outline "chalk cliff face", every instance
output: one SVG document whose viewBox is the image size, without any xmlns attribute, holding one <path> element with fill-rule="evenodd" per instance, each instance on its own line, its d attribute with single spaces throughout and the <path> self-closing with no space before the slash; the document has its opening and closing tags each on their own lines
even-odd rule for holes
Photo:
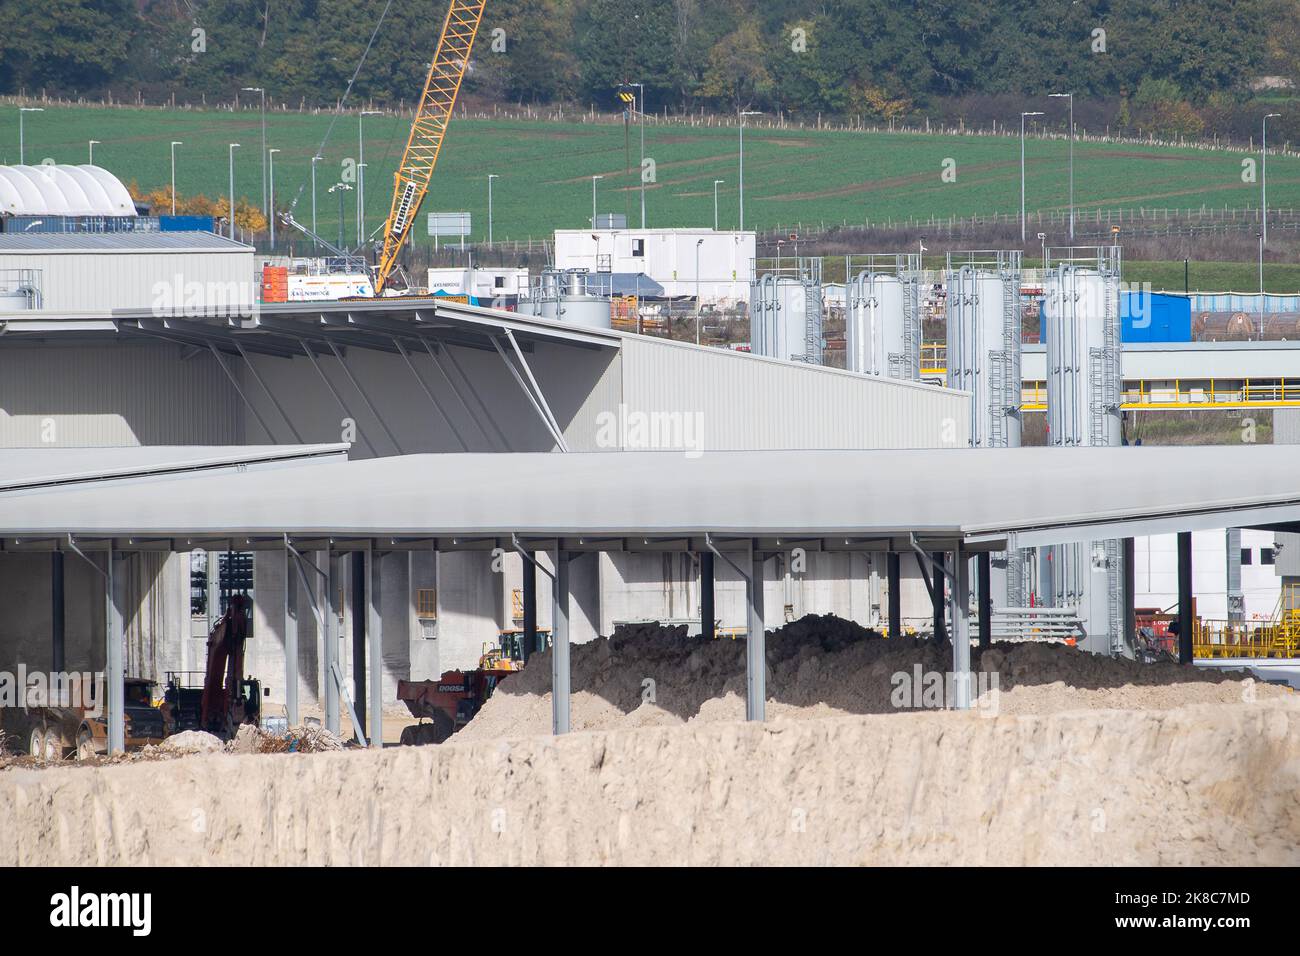
<svg viewBox="0 0 1300 956">
<path fill-rule="evenodd" d="M 1092 710 L 990 718 L 971 713 L 903 713 L 747 724 L 726 721 L 427 746 L 313 754 L 204 755 L 100 767 L 0 771 L 0 864 L 590 864 L 1300 864 L 1300 702 L 1292 698 L 1143 710 Z"/>
</svg>

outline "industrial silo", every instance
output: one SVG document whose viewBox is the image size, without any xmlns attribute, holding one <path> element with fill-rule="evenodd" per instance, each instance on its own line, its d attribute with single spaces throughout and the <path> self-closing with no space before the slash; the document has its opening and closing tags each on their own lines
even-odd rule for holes
<svg viewBox="0 0 1300 956">
<path fill-rule="evenodd" d="M 948 253 L 946 276 L 947 341 L 947 385 L 972 394 L 971 445 L 977 447 L 1018 447 L 1021 442 L 1021 253 L 1017 251 Z"/>
<path fill-rule="evenodd" d="M 1121 445 L 1122 441 L 1122 383 L 1119 302 L 1121 259 L 1119 247 L 1049 249 L 1044 271 L 1043 334 L 1046 350 L 1048 442 L 1062 448 Z M 1051 561 L 1053 593 L 1057 606 L 1075 607 L 1084 634 L 1083 649 L 1098 653 L 1121 654 L 1128 652 L 1125 621 L 1125 581 L 1121 541 L 1104 540 L 1053 547 Z"/>
<path fill-rule="evenodd" d="M 532 285 L 528 296 L 519 302 L 519 312 L 542 318 L 595 328 L 610 328 L 612 324 L 610 298 L 593 290 L 589 282 L 589 272 L 584 269 L 548 269 L 543 271 Z"/>
<path fill-rule="evenodd" d="M 757 260 L 754 275 L 758 277 L 752 284 L 749 307 L 751 323 L 751 352 L 758 355 L 822 365 L 823 349 L 823 312 L 820 259 L 799 259 L 792 265 L 772 265 L 770 260 Z"/>
<path fill-rule="evenodd" d="M 917 255 L 872 255 L 863 257 L 846 257 L 845 320 L 846 369 L 859 373 L 915 381 L 920 379 L 921 326 L 919 292 L 920 261 Z"/>
</svg>

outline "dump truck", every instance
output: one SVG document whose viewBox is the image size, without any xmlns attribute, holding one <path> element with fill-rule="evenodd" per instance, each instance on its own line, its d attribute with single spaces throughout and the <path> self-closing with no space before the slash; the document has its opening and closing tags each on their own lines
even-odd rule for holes
<svg viewBox="0 0 1300 956">
<path fill-rule="evenodd" d="M 26 741 L 28 754 L 41 759 L 60 760 L 72 754 L 81 761 L 108 752 L 108 729 L 104 703 L 106 699 L 105 689 L 101 678 L 94 695 L 79 700 L 67 698 L 22 708 L 11 730 Z M 126 678 L 124 704 L 125 747 L 129 751 L 161 743 L 165 735 L 163 713 L 153 704 L 156 682 L 143 678 Z"/>
<path fill-rule="evenodd" d="M 485 647 L 477 669 L 445 671 L 437 680 L 415 681 L 399 681 L 397 697 L 421 723 L 404 728 L 400 738 L 401 745 L 441 744 L 472 720 L 502 680 L 524 667 L 518 642 L 503 634 L 502 645 L 496 648 Z"/>
</svg>

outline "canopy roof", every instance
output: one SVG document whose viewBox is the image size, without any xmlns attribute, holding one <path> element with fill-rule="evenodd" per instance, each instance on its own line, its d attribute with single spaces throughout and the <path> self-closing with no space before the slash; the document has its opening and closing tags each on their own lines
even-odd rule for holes
<svg viewBox="0 0 1300 956">
<path fill-rule="evenodd" d="M 110 172 L 98 166 L 45 164 L 36 166 L 26 165 L 0 166 L 0 215 L 25 216 L 137 216 L 135 204 L 125 186 Z"/>
<path fill-rule="evenodd" d="M 719 542 L 755 542 L 761 549 L 908 550 L 914 542 L 933 551 L 960 546 L 979 550 L 1222 527 L 1300 527 L 1300 446 L 1239 447 L 706 452 L 694 458 L 680 452 L 643 452 L 415 455 L 243 474 L 165 479 L 110 488 L 53 490 L 0 498 L 0 529 L 5 549 L 39 547 L 64 535 L 188 549 L 207 539 L 249 548 L 282 546 L 286 535 L 299 544 L 369 539 L 388 547 L 436 547 L 446 550 L 509 546 L 513 534 L 540 547 L 598 550 L 702 548 L 707 534 Z"/>
</svg>

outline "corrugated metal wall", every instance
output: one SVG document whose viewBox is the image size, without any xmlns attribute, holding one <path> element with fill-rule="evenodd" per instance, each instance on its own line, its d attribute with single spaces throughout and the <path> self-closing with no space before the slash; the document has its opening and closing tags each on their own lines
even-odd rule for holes
<svg viewBox="0 0 1300 956">
<path fill-rule="evenodd" d="M 181 346 L 159 343 L 86 345 L 82 346 L 16 346 L 0 343 L 0 447 L 72 447 L 243 443 L 243 409 L 233 387 L 209 353 L 198 353 L 185 358 Z"/>
<path fill-rule="evenodd" d="M 697 415 L 705 450 L 819 448 L 964 447 L 969 440 L 969 396 L 933 386 L 904 384 L 845 372 L 645 338 L 627 337 L 622 350 L 622 399 L 628 413 L 676 413 Z"/>
<path fill-rule="evenodd" d="M 173 303 L 179 307 L 227 303 L 232 285 L 240 293 L 240 303 L 256 303 L 258 291 L 252 249 L 246 252 L 214 253 L 210 251 L 187 253 L 111 253 L 6 254 L 0 257 L 0 268 L 39 270 L 43 311 L 104 312 L 111 309 L 150 309 L 156 305 L 169 312 Z"/>
</svg>

